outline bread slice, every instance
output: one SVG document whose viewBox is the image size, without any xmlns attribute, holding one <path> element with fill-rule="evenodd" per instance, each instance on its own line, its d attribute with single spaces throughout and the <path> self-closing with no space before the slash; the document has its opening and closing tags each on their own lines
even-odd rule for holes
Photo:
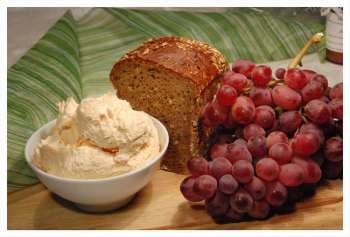
<svg viewBox="0 0 350 237">
<path fill-rule="evenodd" d="M 201 127 L 198 121 L 201 109 L 207 101 L 211 99 L 216 90 L 218 81 L 217 76 L 227 70 L 229 64 L 220 52 L 206 44 L 194 40 L 178 37 L 168 36 L 149 40 L 136 49 L 123 56 L 113 67 L 110 74 L 110 79 L 117 91 L 119 97 L 129 101 L 134 109 L 142 110 L 157 118 L 167 127 L 170 137 L 170 144 L 162 163 L 162 168 L 176 173 L 187 173 L 186 164 L 187 160 L 199 153 L 201 142 Z"/>
</svg>

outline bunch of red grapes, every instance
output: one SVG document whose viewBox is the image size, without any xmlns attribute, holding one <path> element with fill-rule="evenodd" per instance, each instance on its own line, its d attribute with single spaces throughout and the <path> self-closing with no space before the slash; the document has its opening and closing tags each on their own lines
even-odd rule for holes
<svg viewBox="0 0 350 237">
<path fill-rule="evenodd" d="M 205 200 L 206 209 L 214 219 L 236 222 L 251 218 L 256 219 L 264 219 L 276 212 L 283 211 L 285 207 L 290 207 L 305 196 L 313 193 L 317 185 L 324 179 L 336 179 L 342 176 L 343 160 L 342 129 L 343 105 L 343 84 L 339 83 L 330 89 L 327 78 L 313 71 L 300 68 L 285 69 L 281 68 L 277 69 L 274 78 L 271 67 L 263 65 L 255 65 L 252 61 L 238 60 L 233 64 L 232 69 L 221 76 L 221 82 L 217 92 L 212 101 L 206 104 L 202 113 L 201 122 L 212 132 L 208 152 L 202 156 L 193 157 L 187 164 L 191 176 L 187 177 L 181 184 L 180 190 L 186 199 L 193 202 L 199 202 Z"/>
</svg>

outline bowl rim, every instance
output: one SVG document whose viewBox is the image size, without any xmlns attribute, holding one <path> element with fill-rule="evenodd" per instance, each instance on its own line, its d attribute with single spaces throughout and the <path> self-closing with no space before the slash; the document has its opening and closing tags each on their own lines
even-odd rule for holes
<svg viewBox="0 0 350 237">
<path fill-rule="evenodd" d="M 163 148 L 159 152 L 155 158 L 148 162 L 143 166 L 129 172 L 123 174 L 105 178 L 93 179 L 79 179 L 67 178 L 51 174 L 48 173 L 42 170 L 37 167 L 32 163 L 32 159 L 29 155 L 29 145 L 31 144 L 34 137 L 36 135 L 46 128 L 46 127 L 51 126 L 55 123 L 56 119 L 50 121 L 46 123 L 37 129 L 30 137 L 27 141 L 25 147 L 25 159 L 28 165 L 36 172 L 48 178 L 58 181 L 70 182 L 75 183 L 99 183 L 103 182 L 114 181 L 120 179 L 126 178 L 147 169 L 152 166 L 160 160 L 164 155 L 168 147 L 169 143 L 169 134 L 165 126 L 157 119 L 150 115 L 147 115 L 151 117 L 153 123 L 160 125 L 156 128 L 159 135 L 161 129 L 165 134 L 165 139 Z"/>
</svg>

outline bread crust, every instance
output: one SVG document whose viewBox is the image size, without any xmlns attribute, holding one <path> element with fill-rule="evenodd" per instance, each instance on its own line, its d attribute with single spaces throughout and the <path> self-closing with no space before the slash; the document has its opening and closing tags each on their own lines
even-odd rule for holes
<svg viewBox="0 0 350 237">
<path fill-rule="evenodd" d="M 110 79 L 113 84 L 119 67 L 122 64 L 126 61 L 138 59 L 167 69 L 171 72 L 177 74 L 182 77 L 192 81 L 197 87 L 200 94 L 209 84 L 213 78 L 222 73 L 228 69 L 228 63 L 224 56 L 216 49 L 204 43 L 195 40 L 174 36 L 165 36 L 158 38 L 153 38 L 145 42 L 134 50 L 126 54 L 118 61 L 114 65 L 110 73 Z"/>
</svg>

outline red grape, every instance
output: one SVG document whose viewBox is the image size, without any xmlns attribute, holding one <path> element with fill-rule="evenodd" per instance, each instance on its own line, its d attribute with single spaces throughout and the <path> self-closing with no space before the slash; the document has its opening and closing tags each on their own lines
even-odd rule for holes
<svg viewBox="0 0 350 237">
<path fill-rule="evenodd" d="M 288 199 L 289 203 L 294 203 L 298 201 L 301 201 L 303 197 L 307 195 L 307 192 L 312 192 L 312 186 L 309 190 L 309 188 L 302 185 L 301 186 L 293 187 L 289 187 L 287 188 L 288 192 Z M 291 205 L 286 205 L 286 207 L 288 206 L 292 206 L 293 204 Z"/>
<path fill-rule="evenodd" d="M 323 87 L 323 91 L 327 90 L 328 86 L 328 81 L 326 77 L 322 75 L 318 74 L 314 76 L 313 76 L 311 80 L 313 81 L 317 81 L 321 83 Z"/>
<path fill-rule="evenodd" d="M 234 72 L 243 74 L 247 77 L 250 77 L 251 75 L 252 70 L 254 69 L 255 65 L 254 63 L 248 60 L 238 60 L 232 65 L 232 69 Z"/>
<path fill-rule="evenodd" d="M 188 159 L 187 165 L 188 169 L 194 177 L 200 176 L 206 174 L 208 174 L 208 163 L 206 159 L 205 159 L 201 156 L 197 156 L 193 158 L 189 160 Z"/>
<path fill-rule="evenodd" d="M 274 124 L 273 124 L 272 128 L 271 128 L 268 130 L 268 134 L 272 132 L 280 130 L 279 129 L 279 125 L 278 120 L 275 120 Z"/>
<path fill-rule="evenodd" d="M 265 131 L 260 125 L 252 123 L 244 127 L 243 131 L 243 135 L 245 140 L 250 140 L 248 139 L 254 136 L 257 136 L 262 135 L 260 136 L 265 136 L 266 132 Z"/>
<path fill-rule="evenodd" d="M 328 105 L 329 105 L 332 111 L 332 113 L 333 117 L 338 119 L 343 120 L 343 99 L 337 98 L 333 98 L 335 99 L 332 99 Z"/>
<path fill-rule="evenodd" d="M 302 167 L 298 165 L 293 163 L 288 163 L 290 164 L 285 164 L 280 167 L 279 181 L 286 186 L 291 187 L 293 187 L 301 185 L 304 181 L 305 176 L 304 175 L 304 171 Z"/>
<path fill-rule="evenodd" d="M 208 164 L 209 174 L 212 166 L 213 161 L 211 160 L 212 161 L 208 161 Z"/>
<path fill-rule="evenodd" d="M 245 213 L 251 210 L 253 206 L 253 199 L 248 192 L 241 188 L 235 193 L 235 194 L 230 197 L 230 205 L 232 209 L 236 212 L 241 213 Z"/>
<path fill-rule="evenodd" d="M 233 105 L 231 111 L 234 121 L 240 124 L 246 124 L 250 123 L 253 119 L 255 114 L 255 106 L 253 102 L 249 97 L 243 96 L 239 96 L 236 100 L 236 101 Z"/>
<path fill-rule="evenodd" d="M 227 118 L 225 122 L 223 124 L 224 127 L 227 128 L 236 128 L 237 126 L 237 125 L 234 120 L 232 116 L 232 113 L 228 112 Z"/>
<path fill-rule="evenodd" d="M 290 68 L 292 69 L 288 69 L 284 79 L 286 84 L 291 88 L 296 90 L 300 90 L 306 85 L 308 81 L 307 81 L 306 77 L 302 71 L 302 70 L 295 68 Z"/>
<path fill-rule="evenodd" d="M 240 138 L 244 139 L 243 136 L 243 128 L 245 127 L 239 126 L 235 129 L 233 137 L 234 136 L 236 138 Z"/>
<path fill-rule="evenodd" d="M 242 92 L 243 89 L 248 86 L 248 80 L 246 76 L 242 74 L 233 72 L 231 71 L 225 72 L 222 78 L 222 82 L 224 85 L 228 85 L 236 89 L 237 92 Z"/>
<path fill-rule="evenodd" d="M 226 155 L 228 145 L 226 144 L 215 144 L 211 147 L 210 152 L 210 156 L 212 160 L 213 160 L 219 157 L 225 157 Z"/>
<path fill-rule="evenodd" d="M 259 160 L 256 165 L 256 175 L 262 179 L 266 181 L 272 181 L 276 179 L 278 177 L 279 173 L 279 166 L 277 162 L 271 158 L 264 158 L 260 160 Z"/>
<path fill-rule="evenodd" d="M 330 101 L 330 100 L 327 96 L 323 95 L 323 96 L 318 99 L 322 101 L 324 102 L 327 103 L 331 102 Z"/>
<path fill-rule="evenodd" d="M 286 71 L 286 69 L 282 68 L 278 68 L 275 72 L 275 76 L 279 79 L 284 79 Z"/>
<path fill-rule="evenodd" d="M 193 191 L 193 186 L 195 182 L 195 178 L 193 177 L 186 177 L 182 182 L 180 186 L 180 190 L 184 197 L 188 200 L 194 202 L 198 202 L 204 200 L 204 198 L 197 194 Z"/>
<path fill-rule="evenodd" d="M 278 181 L 274 181 L 276 182 L 267 183 L 266 190 L 266 200 L 270 205 L 275 206 L 280 206 L 287 200 L 288 192 L 285 186 L 279 182 Z"/>
<path fill-rule="evenodd" d="M 332 88 L 328 86 L 326 90 L 324 92 L 324 97 L 325 95 L 328 99 L 329 98 L 329 94 L 331 89 Z"/>
<path fill-rule="evenodd" d="M 247 147 L 247 141 L 241 138 L 237 139 L 233 142 L 235 144 L 239 144 L 243 145 Z"/>
<path fill-rule="evenodd" d="M 266 201 L 262 200 L 258 201 L 254 201 L 253 206 L 253 208 L 248 212 L 249 216 L 250 216 L 257 219 L 263 219 L 267 217 L 270 211 L 270 206 Z"/>
<path fill-rule="evenodd" d="M 228 114 L 229 111 L 227 107 L 224 107 L 219 104 L 216 100 L 213 101 L 208 103 L 204 108 L 202 116 L 203 116 L 203 121 L 205 125 L 210 127 L 218 125 L 223 123 L 227 120 Z"/>
<path fill-rule="evenodd" d="M 322 166 L 322 173 L 325 178 L 330 179 L 337 179 L 341 175 L 343 168 L 343 162 L 341 161 L 337 162 L 333 162 L 328 160 L 325 160 L 324 164 Z"/>
<path fill-rule="evenodd" d="M 244 213 L 239 213 L 235 211 L 231 208 L 230 207 L 226 214 L 226 216 L 225 214 L 226 218 L 232 222 L 238 222 L 242 220 L 244 216 Z"/>
<path fill-rule="evenodd" d="M 342 99 L 343 97 L 343 84 L 342 82 L 335 85 L 335 86 L 331 88 L 329 92 L 329 96 L 331 99 L 338 98 Z"/>
<path fill-rule="evenodd" d="M 275 112 L 272 108 L 272 107 L 266 105 L 262 105 L 258 107 L 257 106 L 255 113 L 254 122 L 259 125 L 263 128 L 266 129 L 268 129 L 272 128 L 275 122 L 276 117 Z"/>
<path fill-rule="evenodd" d="M 320 167 L 322 166 L 325 160 L 323 153 L 323 151 L 319 150 L 319 151 L 311 156 L 311 159 L 317 163 Z"/>
<path fill-rule="evenodd" d="M 197 177 L 193 185 L 193 191 L 198 195 L 202 197 L 204 197 L 204 199 L 208 199 L 212 197 L 215 193 L 217 189 L 217 182 L 215 178 L 209 175 L 203 175 L 198 177 Z"/>
<path fill-rule="evenodd" d="M 293 139 L 291 143 L 291 146 L 293 150 L 296 155 L 305 156 L 309 156 L 314 153 L 319 149 L 320 145 L 319 139 L 317 137 L 314 133 L 304 133 L 302 134 L 297 134 Z"/>
<path fill-rule="evenodd" d="M 298 165 L 303 169 L 304 173 L 304 183 L 316 183 L 320 180 L 321 176 L 321 170 L 319 165 L 314 161 L 310 159 L 298 158 L 300 157 L 295 157 L 292 159 L 292 163 L 294 163 Z"/>
<path fill-rule="evenodd" d="M 255 176 L 253 176 L 253 178 L 250 182 L 245 184 L 244 187 L 247 192 L 255 199 L 253 200 L 258 200 L 262 199 L 265 195 L 266 190 L 265 183 L 259 178 Z"/>
<path fill-rule="evenodd" d="M 322 128 L 324 135 L 324 136 L 328 138 L 328 137 L 337 136 L 339 132 L 340 134 L 339 128 L 341 127 L 337 128 L 337 126 L 340 126 L 340 123 L 335 123 L 332 119 L 329 123 L 323 124 L 321 125 L 323 126 L 319 126 Z"/>
<path fill-rule="evenodd" d="M 251 154 L 245 145 L 234 143 L 228 145 L 227 150 L 226 158 L 229 159 L 232 164 L 239 160 L 245 160 L 251 162 L 252 162 L 252 158 Z"/>
<path fill-rule="evenodd" d="M 343 135 L 343 121 L 341 120 L 337 121 L 336 120 L 334 127 L 335 125 L 336 133 L 342 137 Z"/>
<path fill-rule="evenodd" d="M 281 114 L 279 118 L 279 128 L 283 131 L 289 133 L 289 132 L 293 132 L 299 128 L 302 122 L 302 117 L 299 111 L 286 111 Z"/>
<path fill-rule="evenodd" d="M 254 87 L 250 90 L 249 95 L 249 96 L 253 101 L 256 106 L 265 105 L 272 105 L 272 100 L 271 91 L 267 88 L 258 87 Z"/>
<path fill-rule="evenodd" d="M 272 79 L 272 72 L 271 68 L 265 65 L 261 65 L 257 66 L 253 69 L 251 74 L 252 80 L 256 86 L 262 86 L 262 87 L 266 86 L 268 82 Z"/>
<path fill-rule="evenodd" d="M 218 186 L 218 188 L 222 193 L 227 194 L 229 195 L 234 193 L 237 189 L 239 185 L 237 181 L 235 179 L 231 174 L 227 174 L 223 176 L 219 179 Z"/>
<path fill-rule="evenodd" d="M 308 69 L 302 69 L 303 72 L 308 82 L 317 74 L 315 71 Z"/>
<path fill-rule="evenodd" d="M 323 144 L 325 139 L 323 131 L 315 124 L 313 123 L 307 123 L 302 125 L 299 131 L 301 134 L 308 133 L 312 133 L 318 138 L 319 142 L 321 145 Z"/>
<path fill-rule="evenodd" d="M 263 219 L 269 216 L 272 208 L 274 212 L 290 211 L 291 205 L 312 193 L 322 178 L 342 178 L 343 144 L 342 140 L 343 124 L 343 83 L 339 83 L 332 88 L 328 86 L 328 81 L 326 77 L 311 70 L 299 68 L 278 68 L 274 73 L 279 80 L 274 81 L 271 68 L 264 65 L 257 66 L 248 60 L 239 60 L 234 63 L 231 71 L 226 72 L 220 77 L 221 83 L 214 98 L 202 108 L 199 122 L 206 127 L 203 131 L 208 139 L 209 152 L 205 149 L 205 156 L 195 156 L 186 163 L 191 175 L 181 183 L 180 189 L 186 199 L 193 201 L 204 201 L 208 212 L 216 221 L 224 221 L 228 220 L 235 222 L 243 220 L 249 216 L 256 219 Z M 208 155 L 211 161 L 206 161 Z"/>
<path fill-rule="evenodd" d="M 209 214 L 214 217 L 219 217 L 225 215 L 230 206 L 230 204 L 229 197 L 226 195 L 218 191 L 217 191 L 215 195 L 210 199 L 205 202 L 206 203 L 206 207 Z"/>
<path fill-rule="evenodd" d="M 299 93 L 285 85 L 278 85 L 273 88 L 272 92 L 272 96 L 274 103 L 284 109 L 289 110 L 294 110 L 298 109 L 301 103 L 301 97 Z"/>
<path fill-rule="evenodd" d="M 269 157 L 273 159 L 280 165 L 288 163 L 292 158 L 293 154 L 293 151 L 288 144 L 282 143 L 277 143 L 273 145 L 272 145 L 269 150 Z"/>
<path fill-rule="evenodd" d="M 226 174 L 230 174 L 231 172 L 232 166 L 231 162 L 227 159 L 222 157 L 220 157 L 213 160 L 210 170 L 210 174 L 218 180 L 224 175 Z"/>
<path fill-rule="evenodd" d="M 254 86 L 254 85 L 253 81 L 248 79 L 247 82 L 247 88 L 253 88 Z"/>
<path fill-rule="evenodd" d="M 254 169 L 251 163 L 245 160 L 239 160 L 232 165 L 232 174 L 235 179 L 240 183 L 247 183 L 251 181 L 254 174 Z"/>
<path fill-rule="evenodd" d="M 254 136 L 249 138 L 247 146 L 249 150 L 253 157 L 263 157 L 267 152 L 266 139 L 264 136 L 258 135 L 260 136 Z"/>
<path fill-rule="evenodd" d="M 288 139 L 287 135 L 283 132 L 279 131 L 273 131 L 275 132 L 271 132 L 267 137 L 267 147 L 269 148 L 273 145 L 277 143 L 288 143 Z"/>
<path fill-rule="evenodd" d="M 252 162 L 254 169 L 255 167 L 255 173 L 256 171 L 256 166 L 259 161 L 267 157 L 254 157 L 253 162 Z"/>
<path fill-rule="evenodd" d="M 218 101 L 221 106 L 228 106 L 232 105 L 235 101 L 237 97 L 237 93 L 235 89 L 235 88 L 232 87 L 228 85 L 222 85 L 219 89 L 217 93 L 217 97 Z"/>
<path fill-rule="evenodd" d="M 324 151 L 324 155 L 326 159 L 333 162 L 337 162 L 343 160 L 343 142 L 341 138 L 339 137 L 330 137 L 326 142 L 323 151 Z"/>
<path fill-rule="evenodd" d="M 300 92 L 302 96 L 303 102 L 303 103 L 307 104 L 306 103 L 312 100 L 320 98 L 323 96 L 324 92 L 323 86 L 321 82 L 313 80 L 311 80 Z"/>
<path fill-rule="evenodd" d="M 223 144 L 227 146 L 227 144 L 233 142 L 233 139 L 232 134 L 224 133 L 218 133 L 220 134 L 216 134 L 215 138 L 216 144 L 222 145 Z"/>
<path fill-rule="evenodd" d="M 204 125 L 204 126 L 209 127 L 213 127 L 217 124 L 216 123 L 215 121 L 211 119 L 211 113 L 213 113 L 213 107 L 211 102 L 208 102 L 203 108 L 201 115 L 201 121 Z"/>
<path fill-rule="evenodd" d="M 332 111 L 329 105 L 320 100 L 313 100 L 309 102 L 308 102 L 304 108 L 305 115 L 312 121 L 315 123 L 320 124 L 328 123 L 331 119 Z"/>
</svg>

